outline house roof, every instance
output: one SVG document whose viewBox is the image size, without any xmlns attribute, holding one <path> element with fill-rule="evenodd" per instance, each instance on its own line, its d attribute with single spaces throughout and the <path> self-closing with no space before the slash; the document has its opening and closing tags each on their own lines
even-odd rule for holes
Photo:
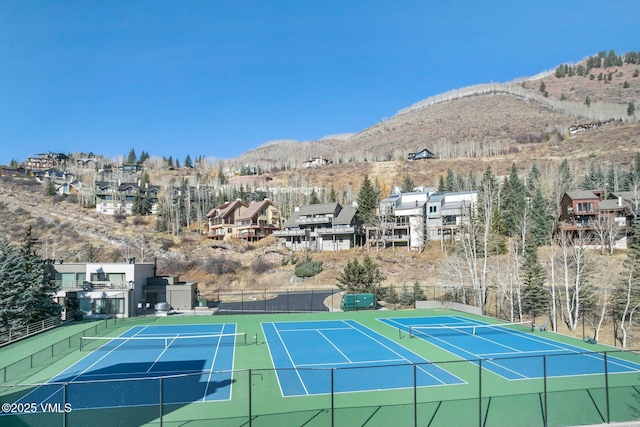
<svg viewBox="0 0 640 427">
<path fill-rule="evenodd" d="M 238 200 L 234 200 L 236 201 L 227 202 L 219 206 L 214 208 L 208 213 L 207 213 L 206 217 L 210 218 L 213 217 L 220 218 L 224 218 L 237 209 L 243 206 L 248 207 L 246 204 Z"/>
<path fill-rule="evenodd" d="M 579 190 L 575 191 L 570 191 L 565 193 L 567 196 L 573 200 L 580 199 L 599 199 L 598 196 L 591 191 L 587 190 Z"/>
<path fill-rule="evenodd" d="M 348 205 L 342 207 L 336 218 L 334 218 L 333 223 L 335 225 L 351 225 L 356 214 L 357 210 L 355 207 Z"/>
<path fill-rule="evenodd" d="M 333 214 L 336 210 L 340 203 L 334 202 L 330 202 L 332 203 L 312 204 L 308 205 L 299 207 L 299 212 L 300 216 L 307 215 L 312 215 Z"/>
<path fill-rule="evenodd" d="M 619 210 L 626 210 L 626 206 L 622 206 L 618 204 L 618 200 L 617 198 L 615 199 L 609 199 L 601 201 L 598 204 L 598 210 L 602 211 L 603 210 L 610 210 L 614 211 Z"/>
<path fill-rule="evenodd" d="M 242 216 L 238 217 L 237 220 L 251 219 L 253 218 L 262 211 L 262 209 L 269 205 L 274 206 L 270 200 L 266 199 L 261 201 L 251 203 L 248 207 L 243 213 Z"/>
</svg>

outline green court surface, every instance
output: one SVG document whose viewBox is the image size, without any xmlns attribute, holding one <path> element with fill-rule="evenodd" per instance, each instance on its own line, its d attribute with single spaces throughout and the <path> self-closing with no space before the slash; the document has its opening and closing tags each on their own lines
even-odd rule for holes
<svg viewBox="0 0 640 427">
<path fill-rule="evenodd" d="M 0 349 L 0 402 L 13 413 L 0 413 L 0 426 L 111 426 L 115 425 L 198 426 L 412 426 L 564 426 L 640 420 L 640 370 L 613 373 L 607 367 L 614 361 L 640 365 L 640 355 L 547 332 L 520 332 L 535 339 L 551 340 L 603 359 L 602 371 L 583 375 L 547 376 L 545 371 L 554 361 L 543 353 L 515 358 L 508 366 L 541 367 L 541 374 L 532 379 L 510 379 L 485 368 L 495 360 L 465 358 L 427 340 L 413 337 L 381 319 L 452 316 L 488 323 L 499 323 L 494 319 L 443 309 L 261 315 L 146 317 L 118 320 L 72 323 Z M 230 399 L 170 403 L 194 383 L 186 376 L 156 376 L 148 374 L 142 379 L 109 378 L 110 373 L 101 372 L 102 380 L 87 382 L 70 380 L 55 384 L 42 385 L 94 357 L 99 361 L 107 351 L 96 347 L 79 351 L 81 336 L 118 336 L 150 326 L 183 325 L 182 332 L 196 325 L 217 324 L 235 325 L 236 332 L 246 334 L 247 343 L 238 341 L 233 347 L 233 370 L 230 381 L 219 387 L 230 387 Z M 342 320 L 365 332 L 371 342 L 396 352 L 400 347 L 420 361 L 389 371 L 389 362 L 379 368 L 358 365 L 354 358 L 357 348 L 342 347 L 327 334 L 344 332 L 321 329 L 319 333 L 350 363 L 332 364 L 294 363 L 294 359 L 314 356 L 314 345 L 296 341 L 296 331 L 287 331 L 282 324 L 319 325 Z M 376 389 L 340 384 L 342 377 L 365 384 L 391 382 L 390 376 L 407 375 L 402 386 Z M 294 395 L 285 392 L 291 378 L 299 378 L 302 384 L 312 385 L 323 392 Z M 429 371 L 427 364 L 457 381 L 439 380 L 437 384 L 421 385 L 420 376 Z M 271 336 L 264 337 L 264 324 L 282 325 Z M 293 366 L 274 369 L 274 363 L 291 360 Z M 118 354 L 124 364 L 131 353 L 126 350 Z M 59 396 L 45 401 L 39 396 Z"/>
</svg>

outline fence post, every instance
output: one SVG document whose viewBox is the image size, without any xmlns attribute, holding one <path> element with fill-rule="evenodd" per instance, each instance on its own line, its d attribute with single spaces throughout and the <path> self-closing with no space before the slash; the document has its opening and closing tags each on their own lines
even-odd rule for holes
<svg viewBox="0 0 640 427">
<path fill-rule="evenodd" d="M 62 423 L 62 427 L 66 427 L 67 421 L 66 401 L 66 394 L 67 382 L 63 383 L 62 403 L 63 418 Z"/>
<path fill-rule="evenodd" d="M 331 390 L 331 425 L 332 427 L 335 425 L 334 422 L 334 372 L 335 368 L 331 368 L 330 382 L 331 382 L 330 386 Z"/>
<path fill-rule="evenodd" d="M 414 426 L 417 427 L 418 425 L 417 401 L 417 366 L 414 362 L 413 367 L 413 375 L 414 385 L 413 389 L 414 395 Z"/>
<path fill-rule="evenodd" d="M 547 379 L 547 356 L 546 353 L 543 357 L 543 385 L 544 401 L 543 412 L 544 410 L 543 417 L 543 423 L 544 427 L 548 427 L 548 412 Z"/>
<path fill-rule="evenodd" d="M 252 370 L 253 369 L 249 368 L 248 373 L 248 401 L 249 427 L 253 426 L 252 425 Z M 276 375 L 277 377 L 277 372 Z"/>
<path fill-rule="evenodd" d="M 603 359 L 604 361 L 605 384 L 606 409 L 607 417 L 607 423 L 610 423 L 610 408 L 609 393 L 608 372 L 607 353 L 605 350 Z"/>
<path fill-rule="evenodd" d="M 163 425 L 163 378 L 159 376 L 159 411 L 160 427 L 164 426 Z"/>
<path fill-rule="evenodd" d="M 482 359 L 479 359 L 478 362 L 479 369 L 478 374 L 479 374 L 478 381 L 479 381 L 478 388 L 479 414 L 479 427 L 483 427 L 482 416 Z"/>
</svg>

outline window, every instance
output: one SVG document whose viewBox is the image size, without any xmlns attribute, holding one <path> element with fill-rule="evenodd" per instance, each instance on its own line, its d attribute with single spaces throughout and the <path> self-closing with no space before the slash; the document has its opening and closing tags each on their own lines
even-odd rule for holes
<svg viewBox="0 0 640 427">
<path fill-rule="evenodd" d="M 437 206 L 430 206 L 429 209 L 429 213 L 432 214 L 436 214 L 437 212 Z"/>
<path fill-rule="evenodd" d="M 92 301 L 92 310 L 94 314 L 124 314 L 124 298 L 105 298 L 103 299 L 96 299 Z"/>
</svg>

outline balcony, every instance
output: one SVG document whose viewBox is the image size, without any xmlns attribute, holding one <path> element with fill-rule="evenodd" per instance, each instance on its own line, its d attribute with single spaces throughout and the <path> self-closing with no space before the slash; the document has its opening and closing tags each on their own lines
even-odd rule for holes
<svg viewBox="0 0 640 427">
<path fill-rule="evenodd" d="M 274 231 L 274 237 L 290 237 L 307 236 L 309 230 L 301 229 L 289 229 L 285 230 L 278 230 Z"/>
<path fill-rule="evenodd" d="M 297 218 L 296 220 L 296 224 L 312 224 L 327 223 L 331 223 L 333 218 L 328 216 L 321 216 L 317 217 L 305 217 Z"/>
<path fill-rule="evenodd" d="M 100 290 L 118 289 L 127 290 L 133 288 L 133 282 L 121 282 L 99 281 L 65 281 L 57 280 L 53 282 L 57 288 L 61 290 L 81 290 L 85 291 Z"/>
<path fill-rule="evenodd" d="M 316 229 L 317 234 L 320 235 L 338 235 L 351 234 L 355 234 L 356 230 L 357 229 L 353 226 L 348 226 L 350 227 L 338 227 L 324 228 L 320 228 Z"/>
</svg>

